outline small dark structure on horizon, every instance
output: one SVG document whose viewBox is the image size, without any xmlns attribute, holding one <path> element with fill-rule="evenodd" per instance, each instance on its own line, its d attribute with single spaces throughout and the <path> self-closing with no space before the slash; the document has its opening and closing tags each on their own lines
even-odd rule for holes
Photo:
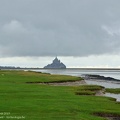
<svg viewBox="0 0 120 120">
<path fill-rule="evenodd" d="M 49 63 L 48 65 L 43 68 L 47 69 L 66 69 L 66 66 L 59 60 L 58 60 L 57 56 L 50 65 Z"/>
</svg>

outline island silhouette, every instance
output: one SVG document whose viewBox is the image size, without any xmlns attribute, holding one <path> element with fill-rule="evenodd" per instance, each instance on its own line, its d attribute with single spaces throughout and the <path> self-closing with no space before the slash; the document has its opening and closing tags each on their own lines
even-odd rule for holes
<svg viewBox="0 0 120 120">
<path fill-rule="evenodd" d="M 43 68 L 47 69 L 66 69 L 66 65 L 64 64 L 56 57 L 51 64 L 49 64 Z"/>
</svg>

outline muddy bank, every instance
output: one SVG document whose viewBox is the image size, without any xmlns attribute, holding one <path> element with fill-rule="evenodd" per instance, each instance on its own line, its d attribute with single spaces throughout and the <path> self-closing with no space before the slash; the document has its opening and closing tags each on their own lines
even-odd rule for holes
<svg viewBox="0 0 120 120">
<path fill-rule="evenodd" d="M 72 82 L 74 81 L 70 82 L 55 82 L 51 83 L 53 82 L 43 83 L 38 83 L 41 84 L 47 85 L 58 86 L 74 86 L 85 85 L 86 84 L 85 80 L 80 80 L 82 81 L 76 81 Z"/>
<path fill-rule="evenodd" d="M 106 118 L 108 120 L 120 120 L 120 115 L 115 114 L 111 113 L 104 113 L 100 112 L 102 113 L 98 112 L 100 113 L 94 113 L 94 115 Z"/>
<path fill-rule="evenodd" d="M 107 77 L 99 75 L 87 74 L 83 74 L 82 77 L 87 80 L 100 80 L 109 81 L 113 81 L 120 82 L 120 80 L 110 77 Z"/>
</svg>

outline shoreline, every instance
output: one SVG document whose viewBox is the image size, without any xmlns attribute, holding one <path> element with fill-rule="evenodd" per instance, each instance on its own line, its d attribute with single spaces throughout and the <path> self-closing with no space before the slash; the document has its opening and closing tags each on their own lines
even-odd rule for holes
<svg viewBox="0 0 120 120">
<path fill-rule="evenodd" d="M 111 81 L 120 82 L 120 80 L 118 79 L 116 79 L 112 77 L 106 77 L 102 75 L 88 74 L 82 74 L 82 78 L 86 79 L 87 81 L 87 79 L 90 80 L 90 79 L 95 80 L 100 80 L 101 81 L 102 80 L 107 81 Z"/>
<path fill-rule="evenodd" d="M 107 87 L 106 86 L 105 83 L 110 84 L 108 85 L 113 84 L 117 84 L 115 83 L 110 83 L 115 81 L 108 81 L 96 79 L 85 80 L 84 78 L 84 80 L 76 81 L 72 82 L 74 81 L 70 82 L 63 82 L 57 83 L 59 82 L 49 83 L 36 83 L 39 84 L 43 85 L 58 86 L 74 86 L 89 85 L 93 85 L 91 84 L 96 85 L 100 85 L 105 87 L 105 88 L 109 88 Z M 105 92 L 105 89 L 100 90 L 96 91 L 95 97 L 96 96 L 102 96 L 111 97 L 116 99 L 116 102 L 120 102 L 120 94 L 116 94 Z M 95 82 L 102 83 L 104 84 L 98 84 Z M 91 81 L 94 83 L 88 83 L 89 80 L 89 82 Z M 112 85 L 110 88 L 114 88 Z M 118 83 L 117 85 L 119 85 Z"/>
<path fill-rule="evenodd" d="M 97 85 L 104 86 L 106 88 L 120 88 L 120 80 L 117 80 L 111 77 L 108 77 L 97 75 L 97 77 L 101 76 L 100 77 L 99 79 L 95 78 L 89 78 L 89 80 L 87 76 L 87 80 L 84 76 L 81 75 L 77 76 L 78 75 L 73 75 L 71 76 L 81 77 L 85 80 L 78 81 L 72 82 L 74 81 L 70 82 L 56 83 L 36 83 L 39 84 L 49 85 L 56 86 L 73 86 L 88 85 Z M 120 100 L 120 95 L 119 93 L 117 97 L 116 98 L 116 94 L 112 94 L 112 97 L 110 93 L 110 95 L 106 95 L 105 96 L 104 91 L 97 91 L 96 96 L 103 96 L 115 98 L 118 103 Z M 42 71 L 38 71 L 43 73 L 55 74 L 57 74 L 53 72 L 53 73 L 46 71 L 48 72 Z M 60 75 L 71 75 L 69 74 L 59 74 Z M 85 75 L 90 75 L 91 74 L 87 74 Z M 101 78 L 105 78 L 106 79 L 101 79 Z M 35 71 L 35 72 L 39 72 L 37 71 Z M 108 79 L 110 78 L 111 80 Z M 57 73 L 58 75 L 58 71 Z M 82 74 L 84 75 L 86 74 Z"/>
</svg>

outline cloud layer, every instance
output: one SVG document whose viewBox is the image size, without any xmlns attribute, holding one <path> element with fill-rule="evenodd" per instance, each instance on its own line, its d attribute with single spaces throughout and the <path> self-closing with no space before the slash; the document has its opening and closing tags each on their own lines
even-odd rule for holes
<svg viewBox="0 0 120 120">
<path fill-rule="evenodd" d="M 0 23 L 0 57 L 7 56 L 57 56 L 55 55 L 64 56 L 83 56 L 107 54 L 119 54 L 120 48 L 120 1 L 118 0 L 60 0 L 10 0 L 0 0 L 0 14 L 1 18 Z"/>
</svg>

